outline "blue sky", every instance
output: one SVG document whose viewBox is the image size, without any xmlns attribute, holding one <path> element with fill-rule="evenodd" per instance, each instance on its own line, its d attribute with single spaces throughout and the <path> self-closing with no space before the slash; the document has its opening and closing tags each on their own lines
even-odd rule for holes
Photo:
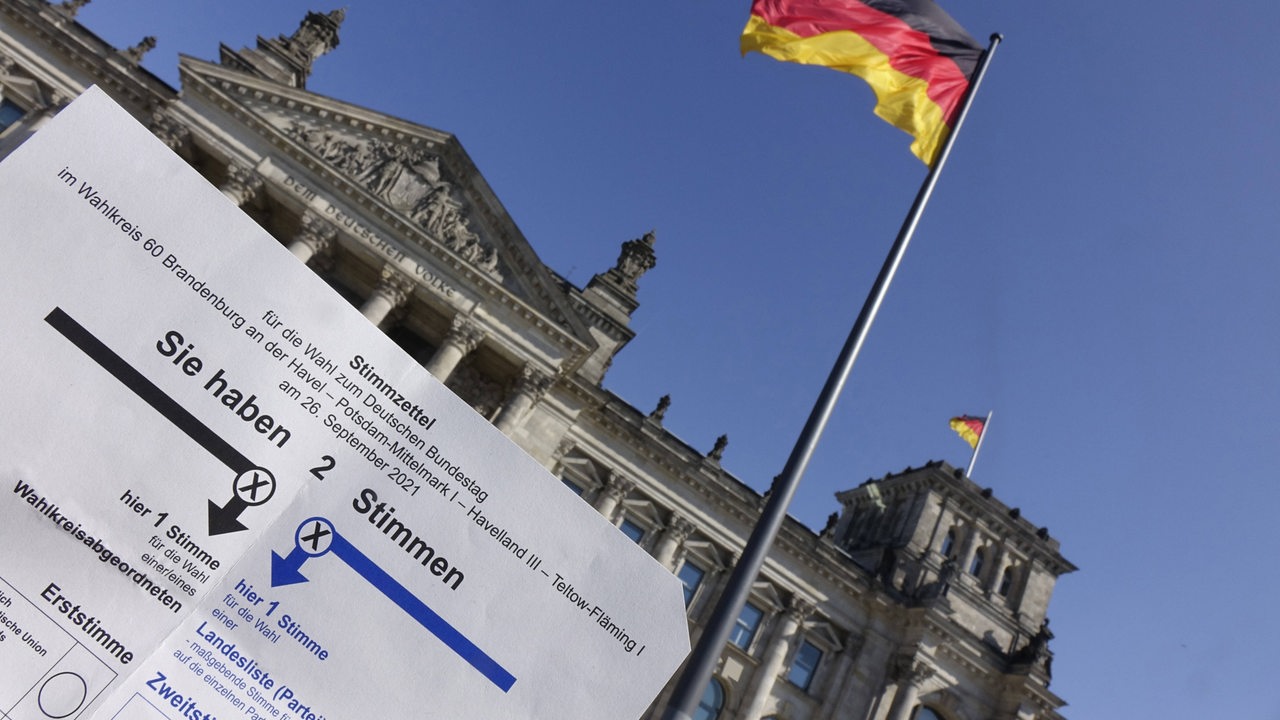
<svg viewBox="0 0 1280 720">
<path fill-rule="evenodd" d="M 1006 38 L 792 509 L 795 517 L 817 528 L 836 506 L 832 493 L 933 458 L 964 466 L 969 449 L 946 425 L 951 415 L 996 412 L 973 478 L 1055 536 L 1080 572 L 1061 578 L 1052 606 L 1055 690 L 1073 718 L 1280 718 L 1280 699 L 1266 691 L 1280 624 L 1268 601 L 1280 594 L 1275 530 L 1279 343 L 1272 316 L 1279 307 L 1280 144 L 1274 9 L 1246 5 L 1070 3 L 1032 4 L 947 2 L 947 9 L 980 40 L 999 30 Z M 621 242 L 656 229 L 658 266 L 642 279 L 636 337 L 605 380 L 608 387 L 644 411 L 671 393 L 667 428 L 704 451 L 728 433 L 725 467 L 758 489 L 779 471 L 924 174 L 904 135 L 873 116 L 871 92 L 854 77 L 737 54 L 747 2 L 517 3 L 446 0 L 432 3 L 350 2 L 338 50 L 318 62 L 309 89 L 456 134 L 544 262 L 579 285 L 614 263 Z M 295 29 L 309 2 L 97 0 L 79 19 L 119 48 L 158 36 L 143 65 L 175 86 L 177 53 L 215 60 L 219 41 L 237 49 Z"/>
</svg>

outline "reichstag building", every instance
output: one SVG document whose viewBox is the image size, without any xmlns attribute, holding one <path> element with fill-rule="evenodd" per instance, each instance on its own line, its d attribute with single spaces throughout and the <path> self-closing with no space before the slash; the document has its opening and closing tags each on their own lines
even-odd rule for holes
<svg viewBox="0 0 1280 720">
<path fill-rule="evenodd" d="M 616 263 L 578 287 L 541 262 L 453 134 L 312 93 L 305 87 L 314 62 L 337 46 L 345 11 L 309 13 L 296 28 L 264 28 L 252 47 L 221 46 L 217 60 L 180 59 L 180 93 L 138 65 L 155 40 L 119 50 L 75 19 L 85 1 L 0 0 L 0 155 L 6 155 L 85 88 L 96 83 L 448 387 L 559 477 L 683 582 L 691 635 L 697 636 L 763 504 L 761 495 L 721 468 L 722 441 L 708 451 L 691 447 L 663 427 L 667 401 L 640 409 L 601 386 L 607 371 L 631 339 L 643 276 L 654 269 L 660 247 L 653 234 L 621 239 Z M 697 713 L 698 720 L 1056 720 L 1065 702 L 1051 691 L 1048 606 L 1058 576 L 1075 570 L 1056 539 L 946 463 L 935 462 L 867 482 L 838 494 L 830 522 L 818 531 L 788 520 L 718 663 Z M 657 719 L 665 709 L 665 692 L 646 714 Z"/>
</svg>

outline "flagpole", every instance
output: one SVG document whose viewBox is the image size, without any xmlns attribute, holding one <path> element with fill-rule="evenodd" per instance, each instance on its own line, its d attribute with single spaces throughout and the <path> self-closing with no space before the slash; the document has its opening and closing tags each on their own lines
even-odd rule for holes
<svg viewBox="0 0 1280 720">
<path fill-rule="evenodd" d="M 984 441 L 990 426 L 991 419 L 993 415 L 993 411 L 989 411 L 983 424 L 982 431 L 978 437 L 978 441 L 975 445 L 971 458 L 971 460 L 964 475 L 972 480 L 972 475 L 978 454 Z"/>
<path fill-rule="evenodd" d="M 757 522 L 696 645 L 687 660 L 663 715 L 663 720 L 691 720 L 724 647 L 786 515 L 787 509 L 854 364 L 922 215 L 996 49 L 1003 38 L 998 34 L 992 34 L 989 45 L 979 59 L 970 84 L 958 110 L 954 127 L 947 136 L 926 176 L 832 370 L 780 475 L 776 478 Z"/>
</svg>

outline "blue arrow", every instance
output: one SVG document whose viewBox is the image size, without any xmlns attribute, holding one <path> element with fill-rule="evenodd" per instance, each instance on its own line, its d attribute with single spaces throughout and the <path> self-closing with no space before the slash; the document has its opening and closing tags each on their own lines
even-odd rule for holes
<svg viewBox="0 0 1280 720">
<path fill-rule="evenodd" d="M 287 557 L 282 557 L 272 550 L 271 577 L 271 587 L 308 582 L 307 578 L 301 574 L 300 570 L 302 565 L 309 556 L 296 544 Z"/>
<path fill-rule="evenodd" d="M 332 552 L 357 573 L 504 692 L 508 692 L 517 680 L 513 675 L 456 629 L 350 543 L 334 529 L 326 552 Z M 304 551 L 296 544 L 287 557 L 283 557 L 272 550 L 271 586 L 277 586 L 307 582 L 307 578 L 300 573 L 301 567 L 309 557 L 317 557 Z"/>
</svg>

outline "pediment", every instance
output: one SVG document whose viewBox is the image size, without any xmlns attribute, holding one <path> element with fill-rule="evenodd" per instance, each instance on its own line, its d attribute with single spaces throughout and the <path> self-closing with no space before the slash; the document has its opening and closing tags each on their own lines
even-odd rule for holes
<svg viewBox="0 0 1280 720">
<path fill-rule="evenodd" d="M 761 580 L 757 580 L 752 586 L 750 594 L 753 602 L 762 607 L 772 611 L 776 611 L 785 608 L 786 604 L 778 592 L 777 588 L 770 582 Z"/>
<path fill-rule="evenodd" d="M 287 159 L 306 166 L 307 172 L 327 180 L 327 188 L 344 194 L 351 204 L 382 218 L 415 251 L 466 271 L 469 279 L 532 309 L 580 341 L 590 345 L 590 335 L 555 276 L 545 267 L 453 135 L 303 90 L 280 85 L 218 65 L 185 57 L 181 61 L 184 94 L 197 93 L 210 97 L 284 153 Z"/>
<path fill-rule="evenodd" d="M 808 639 L 817 641 L 833 652 L 837 652 L 843 649 L 843 643 L 833 627 L 828 622 L 820 620 L 810 620 L 804 624 L 805 634 Z"/>
</svg>

